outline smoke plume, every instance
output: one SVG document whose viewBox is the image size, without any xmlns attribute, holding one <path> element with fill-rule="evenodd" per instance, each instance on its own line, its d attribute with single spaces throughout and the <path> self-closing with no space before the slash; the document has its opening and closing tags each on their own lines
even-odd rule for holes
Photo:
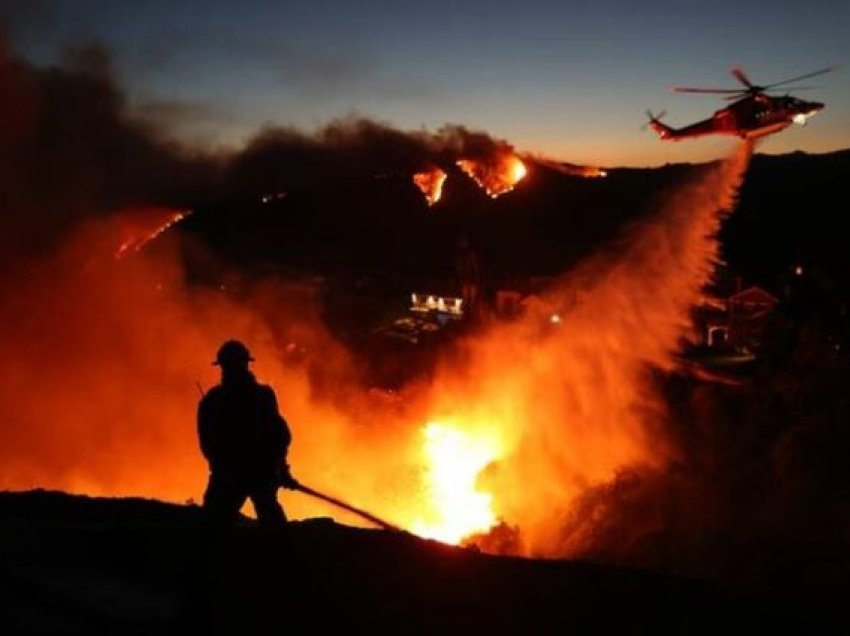
<svg viewBox="0 0 850 636">
<path fill-rule="evenodd" d="M 4 210 L 0 225 L 0 267 L 17 255 L 50 248 L 81 220 L 104 216 L 119 207 L 133 204 L 188 205 L 202 196 L 210 184 L 211 167 L 167 140 L 160 130 L 126 117 L 126 100 L 109 75 L 108 57 L 101 49 L 90 47 L 72 51 L 65 66 L 38 70 L 9 56 L 0 40 L 0 109 L 0 197 Z"/>
</svg>

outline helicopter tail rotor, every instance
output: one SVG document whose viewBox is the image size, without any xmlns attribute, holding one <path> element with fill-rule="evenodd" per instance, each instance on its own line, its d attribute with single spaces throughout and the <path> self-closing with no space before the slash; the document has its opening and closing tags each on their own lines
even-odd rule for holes
<svg viewBox="0 0 850 636">
<path fill-rule="evenodd" d="M 650 110 L 645 110 L 648 120 L 642 127 L 641 130 L 645 130 L 649 127 L 654 131 L 663 139 L 669 138 L 675 131 L 660 120 L 666 115 L 666 111 L 663 110 L 655 114 Z"/>
<path fill-rule="evenodd" d="M 662 118 L 667 114 L 666 110 L 662 110 L 655 114 L 649 109 L 645 111 L 648 121 L 644 123 L 641 129 L 646 130 L 651 124 L 656 123 L 660 123 L 661 118 Z"/>
</svg>

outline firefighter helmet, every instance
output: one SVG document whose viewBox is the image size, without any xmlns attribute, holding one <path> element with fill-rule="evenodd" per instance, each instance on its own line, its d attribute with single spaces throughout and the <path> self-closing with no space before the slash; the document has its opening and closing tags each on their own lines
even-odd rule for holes
<svg viewBox="0 0 850 636">
<path fill-rule="evenodd" d="M 218 351 L 213 365 L 226 366 L 254 361 L 247 347 L 241 342 L 237 340 L 228 340 L 222 344 Z"/>
</svg>

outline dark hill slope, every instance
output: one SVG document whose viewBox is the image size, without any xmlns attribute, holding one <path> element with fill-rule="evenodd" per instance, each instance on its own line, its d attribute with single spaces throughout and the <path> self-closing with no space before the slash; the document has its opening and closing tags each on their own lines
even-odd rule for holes
<svg viewBox="0 0 850 636">
<path fill-rule="evenodd" d="M 850 149 L 824 154 L 812 155 L 800 152 L 777 156 L 756 155 L 741 191 L 738 209 L 726 222 L 721 236 L 729 262 L 747 278 L 775 288 L 797 263 L 834 285 L 841 287 L 845 299 L 850 286 L 850 252 L 846 248 L 846 233 L 843 229 L 848 215 L 848 184 L 850 180 Z"/>
<path fill-rule="evenodd" d="M 3 601 L 1 633 L 193 633 L 208 618 L 215 631 L 234 633 L 317 633 L 321 629 L 376 633 L 492 634 L 497 633 L 767 633 L 775 628 L 817 630 L 811 619 L 799 624 L 793 607 L 728 591 L 709 583 L 587 563 L 496 557 L 426 541 L 405 534 L 345 527 L 321 518 L 292 524 L 286 533 L 264 531 L 249 523 L 212 542 L 198 529 L 199 509 L 140 499 L 94 499 L 55 492 L 0 493 L 0 591 Z"/>
<path fill-rule="evenodd" d="M 613 168 L 605 179 L 587 179 L 563 175 L 543 165 L 532 164 L 528 175 L 515 190 L 493 201 L 457 170 L 451 170 L 442 201 L 430 209 L 406 173 L 338 176 L 318 186 L 294 188 L 282 197 L 263 204 L 262 193 L 232 195 L 202 206 L 180 226 L 183 232 L 194 236 L 224 261 L 248 269 L 269 266 L 330 274 L 347 273 L 410 277 L 450 275 L 457 239 L 466 235 L 480 255 L 491 278 L 559 273 L 604 243 L 617 237 L 624 226 L 651 211 L 677 185 L 695 178 L 703 165 L 678 164 L 652 168 Z M 776 156 L 756 155 L 746 177 L 736 211 L 724 225 L 722 237 L 727 261 L 750 281 L 772 286 L 797 257 L 815 264 L 840 278 L 849 265 L 842 241 L 847 182 L 850 177 L 850 150 L 817 155 L 798 153 Z"/>
</svg>

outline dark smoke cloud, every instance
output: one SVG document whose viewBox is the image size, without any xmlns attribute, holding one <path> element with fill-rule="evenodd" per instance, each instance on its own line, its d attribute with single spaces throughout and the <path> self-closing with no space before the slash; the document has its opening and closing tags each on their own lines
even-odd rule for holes
<svg viewBox="0 0 850 636">
<path fill-rule="evenodd" d="M 503 152 L 513 152 L 513 147 L 505 141 L 494 139 L 484 132 L 471 131 L 460 125 L 446 125 L 434 133 L 424 131 L 406 132 L 366 118 L 352 117 L 334 121 L 310 134 L 292 128 L 270 127 L 258 133 L 231 162 L 231 176 L 233 188 L 240 191 L 258 192 L 326 183 L 352 176 L 374 176 L 380 174 L 397 174 L 409 178 L 414 173 L 435 165 L 450 169 L 459 158 L 482 159 Z"/>
<path fill-rule="evenodd" d="M 458 158 L 482 158 L 498 151 L 513 151 L 508 143 L 457 125 L 447 126 L 434 133 L 422 131 L 405 132 L 365 118 L 342 118 L 310 133 L 283 127 L 269 127 L 258 132 L 241 151 L 216 155 L 186 148 L 169 137 L 169 127 L 189 116 L 219 117 L 207 107 L 155 99 L 133 107 L 117 84 L 108 51 L 97 45 L 70 46 L 61 65 L 41 69 L 14 58 L 0 41 L 0 177 L 0 198 L 5 212 L 0 227 L 3 261 L 23 250 L 50 247 L 80 220 L 110 214 L 113 210 L 140 205 L 164 205 L 186 208 L 224 193 L 255 196 L 271 191 L 313 186 L 353 177 L 395 174 L 409 179 L 414 172 L 436 165 L 451 167 Z"/>
<path fill-rule="evenodd" d="M 7 262 L 16 253 L 50 247 L 80 220 L 104 215 L 127 205 L 160 204 L 188 206 L 209 187 L 213 170 L 212 162 L 192 157 L 154 126 L 128 117 L 126 99 L 113 81 L 108 52 L 94 45 L 70 49 L 64 65 L 40 70 L 13 58 L 0 42 L 0 192 L 4 213 L 0 222 L 0 258 Z"/>
<path fill-rule="evenodd" d="M 170 99 L 153 98 L 133 104 L 133 109 L 140 118 L 153 123 L 167 130 L 175 129 L 187 125 L 195 125 L 199 123 L 224 124 L 231 122 L 233 118 L 225 111 L 209 103 Z"/>
</svg>

